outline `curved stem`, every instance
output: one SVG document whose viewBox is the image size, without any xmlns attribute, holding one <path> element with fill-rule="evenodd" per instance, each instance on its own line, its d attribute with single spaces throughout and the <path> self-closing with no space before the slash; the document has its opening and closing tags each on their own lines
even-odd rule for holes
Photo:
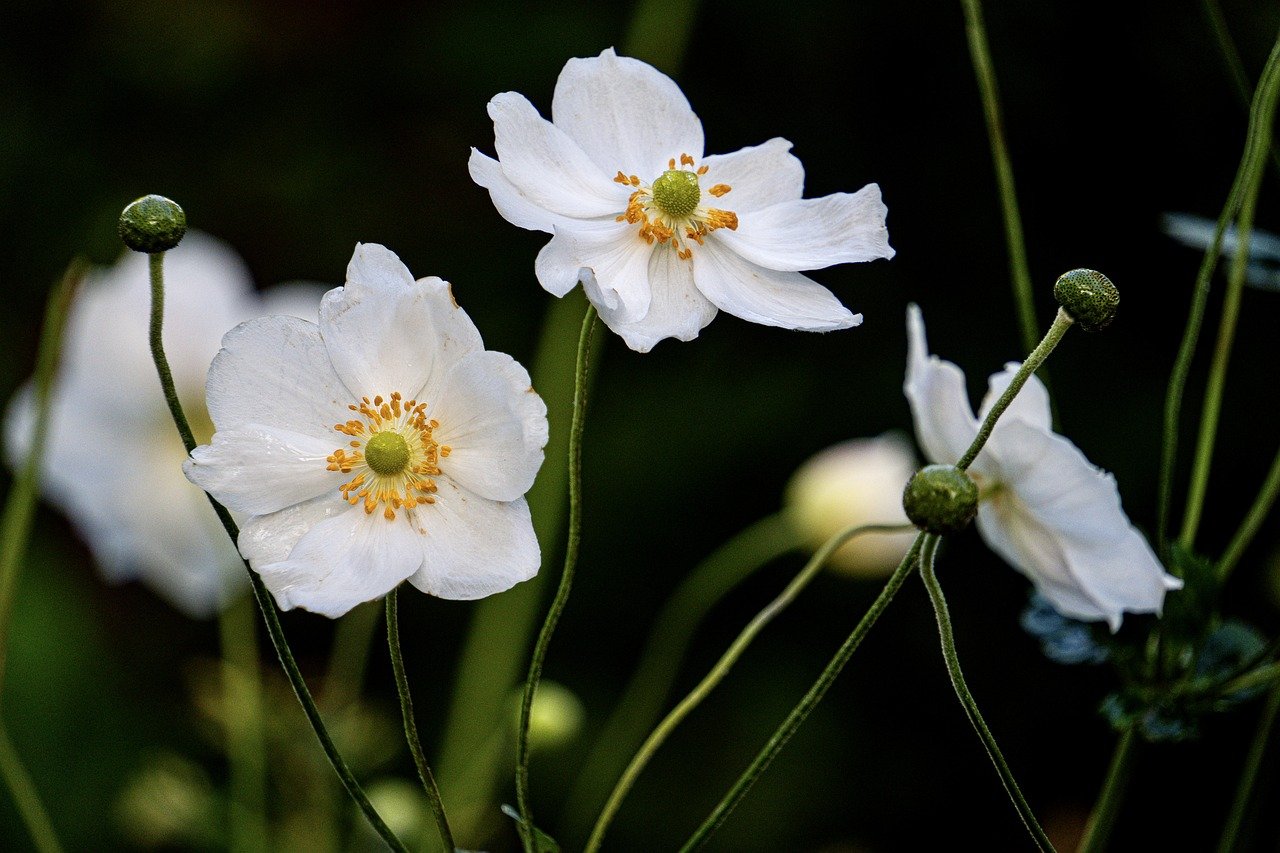
<svg viewBox="0 0 1280 853">
<path fill-rule="evenodd" d="M 271 641 L 287 677 L 322 748 L 348 794 L 360 809 L 375 832 L 395 851 L 407 850 L 374 808 L 332 740 L 298 666 L 283 631 L 274 602 L 258 574 L 244 561 L 245 566 L 256 601 L 266 623 Z M 151 287 L 150 341 L 152 357 L 158 371 L 168 408 L 189 455 L 196 445 L 190 426 L 177 395 L 164 349 L 162 336 L 164 291 L 163 270 L 163 252 L 150 255 Z M 224 529 L 234 544 L 239 541 L 239 529 L 227 510 L 210 495 L 205 494 Z"/>
<path fill-rule="evenodd" d="M 1238 102 L 1247 115 L 1249 110 L 1253 89 L 1236 45 L 1231 35 L 1218 0 L 1203 0 L 1203 5 L 1221 55 L 1225 63 L 1237 95 Z M 1270 155 L 1273 168 L 1280 174 L 1280 153 L 1273 142 L 1270 148 Z"/>
<path fill-rule="evenodd" d="M 229 768 L 231 849 L 243 851 L 270 850 L 266 810 L 266 751 L 263 728 L 261 685 L 255 622 L 251 605 L 246 596 L 237 596 L 236 600 L 227 603 L 219 613 L 218 626 L 223 658 L 223 690 Z"/>
<path fill-rule="evenodd" d="M 426 795 L 431 807 L 442 843 L 446 851 L 452 851 L 456 849 L 437 784 L 422 749 L 417 729 L 412 699 L 404 666 L 399 636 L 398 613 L 398 588 L 393 588 L 386 597 L 385 604 L 388 648 L 394 677 L 401 708 L 406 739 Z"/>
<path fill-rule="evenodd" d="M 1013 172 L 1003 130 L 997 83 L 986 37 L 980 0 L 961 0 L 966 22 L 966 31 L 971 61 L 978 82 L 999 191 L 1015 299 L 1023 344 L 1028 351 L 1034 347 L 1039 336 L 1039 327 L 1036 317 L 1033 288 L 1014 182 Z"/>
<path fill-rule="evenodd" d="M 521 701 L 516 747 L 516 780 L 517 802 L 520 814 L 520 832 L 526 851 L 532 851 L 534 839 L 531 806 L 529 796 L 529 744 L 528 740 L 530 713 L 550 642 L 569 597 L 576 568 L 581 536 L 582 496 L 581 471 L 582 441 L 585 424 L 591 341 L 597 322 L 597 312 L 593 305 L 587 307 L 580 330 L 575 370 L 575 388 L 572 425 L 569 436 L 569 517 L 564 566 L 557 591 L 535 644 Z"/>
<path fill-rule="evenodd" d="M 1228 818 L 1220 838 L 1218 853 L 1228 853 L 1244 847 L 1239 837 L 1248 814 L 1251 797 L 1277 715 L 1280 711 L 1280 683 L 1270 691 L 1247 755 Z"/>
<path fill-rule="evenodd" d="M 756 614 L 703 679 L 663 719 L 640 747 L 614 787 L 594 827 L 584 853 L 594 853 L 599 849 L 606 831 L 622 802 L 649 761 L 679 723 L 693 711 L 727 675 L 754 639 L 772 619 L 785 610 L 823 567 L 832 553 L 852 538 L 865 533 L 903 532 L 912 529 L 909 525 L 854 525 L 836 534 L 820 547 L 796 576 L 777 597 Z"/>
<path fill-rule="evenodd" d="M 1103 853 L 1113 829 L 1126 791 L 1131 772 L 1131 766 L 1138 742 L 1136 729 L 1131 727 L 1125 730 L 1119 737 L 1109 765 L 1106 777 L 1076 853 Z"/>
<path fill-rule="evenodd" d="M 977 435 L 963 456 L 955 465 L 961 470 L 966 470 L 976 457 L 989 438 L 999 418 L 1009 406 L 1030 377 L 1048 357 L 1074 322 L 1064 309 L 1060 308 L 1052 325 L 1042 340 L 1034 348 L 1019 368 L 1009 385 L 994 404 L 981 424 Z"/>
<path fill-rule="evenodd" d="M 32 779 L 13 747 L 5 727 L 0 726 L 0 772 L 27 830 L 35 849 L 41 853 L 61 853 L 62 847 Z"/>
<path fill-rule="evenodd" d="M 640 657 L 640 661 L 608 720 L 604 725 L 573 786 L 568 800 L 566 825 L 574 827 L 591 822 L 601 804 L 596 795 L 605 790 L 624 766 L 632 749 L 641 743 L 658 719 L 690 641 L 705 614 L 726 595 L 762 566 L 803 545 L 786 512 L 779 512 L 759 520 L 733 536 L 686 576 L 660 609 Z"/>
<path fill-rule="evenodd" d="M 724 822 L 825 695 L 864 638 L 888 606 L 916 564 L 926 535 L 922 533 L 917 536 L 910 549 L 862 618 L 808 691 L 775 731 L 769 740 L 707 818 L 681 848 L 681 853 L 686 853 L 701 848 Z"/>
<path fill-rule="evenodd" d="M 1225 580 L 1230 574 L 1267 518 L 1280 492 L 1280 450 L 1273 460 L 1263 485 L 1237 531 L 1232 538 L 1216 567 L 1219 578 Z"/>
<path fill-rule="evenodd" d="M 1024 824 L 1041 851 L 1054 851 L 1053 846 L 1039 823 L 1021 791 L 993 735 L 981 714 L 965 680 L 958 657 L 948 607 L 934 568 L 935 557 L 940 538 L 932 536 L 925 543 L 920 563 L 920 573 L 934 608 L 945 662 L 955 691 L 973 727 L 985 746 L 1007 792 Z"/>
</svg>

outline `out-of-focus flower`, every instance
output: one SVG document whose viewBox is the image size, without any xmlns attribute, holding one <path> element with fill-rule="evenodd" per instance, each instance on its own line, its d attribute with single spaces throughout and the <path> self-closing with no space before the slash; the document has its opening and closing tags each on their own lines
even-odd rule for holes
<svg viewBox="0 0 1280 853">
<path fill-rule="evenodd" d="M 1247 284 L 1262 290 L 1280 290 L 1280 236 L 1256 229 L 1251 232 L 1245 279 Z M 1206 251 L 1212 243 L 1218 225 L 1214 220 L 1186 213 L 1165 213 L 1162 220 L 1163 229 L 1170 237 L 1189 247 Z M 1239 234 L 1235 225 L 1231 225 L 1224 232 L 1221 245 L 1223 256 L 1234 257 L 1239 249 Z"/>
<path fill-rule="evenodd" d="M 228 333 L 208 373 L 208 408 L 217 432 L 183 465 L 189 478 L 231 509 L 251 516 L 243 526 L 238 546 L 283 608 L 300 607 L 335 618 L 359 603 L 381 596 L 406 579 L 425 592 L 449 599 L 473 599 L 496 593 L 533 576 L 539 567 L 539 550 L 524 497 L 541 465 L 547 434 L 546 406 L 530 386 L 528 372 L 508 355 L 485 350 L 478 330 L 453 299 L 449 284 L 433 276 L 416 281 L 396 254 L 377 244 L 357 245 L 344 285 L 324 295 L 318 325 L 292 317 L 267 317 L 247 322 Z"/>
<path fill-rule="evenodd" d="M 555 235 L 539 254 L 534 268 L 542 287 L 559 298 L 580 282 L 605 323 L 633 349 L 644 353 L 664 338 L 694 339 L 720 309 L 752 322 L 792 329 L 827 332 L 861 323 L 829 290 L 799 273 L 836 264 L 893 257 L 885 225 L 886 208 L 874 183 L 856 192 L 802 200 L 804 169 L 781 137 L 728 155 L 703 156 L 703 128 L 678 86 L 655 68 L 607 49 L 599 57 L 570 59 L 558 78 L 552 106 L 553 122 L 545 121 L 523 95 L 507 91 L 494 97 L 487 108 L 494 124 L 497 161 L 473 149 L 469 165 L 473 179 L 488 190 L 500 214 L 514 225 Z"/>
<path fill-rule="evenodd" d="M 1166 573 L 1148 544 L 1123 512 L 1114 478 L 1092 465 L 1070 441 L 1052 431 L 1047 390 L 1033 374 L 1003 415 L 968 472 L 982 489 L 977 526 L 987 545 L 1033 581 L 1038 591 L 1062 614 L 1082 620 L 1106 620 L 1113 631 L 1118 629 L 1124 612 L 1160 612 L 1167 591 L 1180 588 L 1183 582 Z M 936 463 L 955 464 L 977 434 L 980 421 L 1010 383 L 1019 366 L 1014 362 L 990 378 L 988 393 L 976 419 L 968 399 L 964 374 L 957 366 L 929 354 L 921 312 L 914 304 L 908 311 L 909 358 L 904 390 L 912 408 L 918 440 L 927 456 Z"/>
<path fill-rule="evenodd" d="M 138 577 L 190 616 L 208 616 L 245 582 L 243 566 L 202 493 L 183 478 L 179 465 L 186 454 L 165 404 L 149 348 L 150 281 L 146 256 L 128 251 L 115 266 L 93 272 L 81 288 L 68 317 L 59 370 L 52 392 L 50 429 L 41 474 L 43 493 L 64 511 L 86 541 L 105 575 L 116 582 Z M 321 291 L 298 286 L 260 298 L 253 290 L 248 269 L 228 246 L 206 235 L 192 233 L 165 258 L 166 289 L 164 339 L 177 390 L 197 437 L 207 441 L 212 431 L 203 400 L 204 378 L 224 333 L 242 321 L 269 312 L 315 314 Z M 11 402 L 6 425 L 6 444 L 11 461 L 26 458 L 35 414 L 28 385 Z"/>
<path fill-rule="evenodd" d="M 902 489 L 918 466 L 909 442 L 898 433 L 889 433 L 876 438 L 851 440 L 830 447 L 807 460 L 794 474 L 786 490 L 786 501 L 793 522 L 810 547 L 816 548 L 846 527 L 865 524 L 909 525 L 902 506 Z M 833 554 L 830 560 L 832 566 L 852 576 L 879 577 L 889 574 L 911 547 L 916 531 L 862 534 L 849 541 Z"/>
<path fill-rule="evenodd" d="M 539 686 L 530 711 L 529 728 L 529 739 L 531 748 L 553 750 L 567 745 L 580 733 L 585 713 L 582 703 L 574 693 L 566 687 L 554 681 L 542 681 Z M 513 693 L 510 700 L 511 714 L 513 726 L 519 721 L 520 693 Z"/>
<path fill-rule="evenodd" d="M 204 846 L 214 842 L 212 829 L 218 822 L 218 803 L 211 783 L 200 767 L 182 756 L 167 753 L 154 756 L 126 782 L 116 802 L 116 815 L 126 835 L 139 846 L 147 848 L 194 845 Z"/>
</svg>

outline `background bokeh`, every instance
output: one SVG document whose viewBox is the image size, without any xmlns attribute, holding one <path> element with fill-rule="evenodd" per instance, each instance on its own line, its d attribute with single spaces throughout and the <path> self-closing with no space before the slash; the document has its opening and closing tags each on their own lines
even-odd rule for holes
<svg viewBox="0 0 1280 853">
<path fill-rule="evenodd" d="M 230 241 L 263 286 L 297 278 L 339 284 L 355 241 L 386 243 L 418 274 L 445 277 L 492 347 L 529 363 L 551 298 L 537 287 L 531 261 L 546 237 L 509 226 L 465 172 L 469 145 L 493 152 L 485 102 L 498 91 L 522 91 L 546 114 L 563 61 L 623 43 L 630 6 L 582 2 L 326 3 L 238 0 L 104 2 L 5 3 L 0 18 L 0 275 L 6 302 L 0 344 L 0 399 L 30 375 L 45 293 L 75 253 L 108 264 L 120 253 L 114 223 L 125 202 L 150 191 L 181 201 L 192 225 Z M 791 4 L 703 1 L 677 79 L 706 126 L 708 153 L 728 152 L 781 134 L 795 143 L 811 196 L 880 183 L 896 259 L 815 273 L 866 321 L 859 329 L 819 336 L 754 326 L 723 314 L 693 343 L 665 342 L 643 357 L 608 339 L 591 412 L 585 462 L 587 524 L 578 584 L 551 651 L 546 675 L 572 688 L 588 708 L 584 734 L 567 747 L 535 757 L 535 806 L 555 835 L 558 798 L 632 667 L 648 621 L 684 572 L 735 531 L 778 508 L 786 479 L 807 456 L 836 441 L 911 425 L 902 390 L 905 304 L 922 304 L 934 350 L 965 367 L 975 397 L 1004 362 L 1021 357 L 991 158 L 958 3 L 819 0 Z M 1200 256 L 1161 235 L 1162 211 L 1217 215 L 1240 157 L 1246 119 L 1198 4 L 991 0 L 985 9 L 1042 321 L 1052 317 L 1051 283 L 1064 269 L 1089 265 L 1110 274 L 1124 295 L 1121 319 L 1103 335 L 1072 334 L 1049 364 L 1064 430 L 1095 463 L 1116 473 L 1128 513 L 1144 529 L 1153 525 L 1162 398 Z M 115 814 L 123 785 L 157 751 L 189 755 L 215 780 L 226 773 L 190 709 L 193 667 L 218 653 L 215 626 L 185 619 L 139 585 L 105 586 L 65 518 L 49 508 L 39 513 L 18 601 L 2 712 L 65 841 L 73 849 L 129 847 Z M 990 849 L 1020 849 L 1026 837 L 946 681 L 929 602 L 913 580 L 788 749 L 717 837 L 715 850 L 910 850 L 969 842 Z M 1113 684 L 1107 669 L 1052 664 L 1017 624 L 1029 585 L 968 534 L 947 548 L 941 566 L 970 683 L 1031 801 L 1058 839 L 1078 832 L 1100 784 L 1114 738 L 1094 709 Z M 820 577 L 658 755 L 617 818 L 608 850 L 667 850 L 685 839 L 815 676 L 877 591 L 875 583 Z M 1143 751 L 1115 848 L 1203 849 L 1215 839 L 1258 711 L 1256 703 L 1208 721 L 1200 739 Z M 1275 328 L 1280 294 L 1247 290 L 1201 546 L 1216 554 L 1235 528 L 1277 446 Z M 437 737 L 467 620 L 475 605 L 403 595 L 401 624 L 424 740 Z M 741 626 L 800 567 L 800 556 L 776 561 L 711 613 L 678 683 L 689 688 Z M 1280 629 L 1272 571 L 1280 535 L 1269 522 L 1226 592 L 1226 608 L 1272 633 Z M 1280 23 L 1273 4 L 1222 2 L 1250 77 L 1256 77 Z M 333 624 L 305 613 L 284 620 L 307 674 L 323 672 Z M 385 656 L 375 647 L 367 690 L 375 707 L 395 708 Z M 27 840 L 7 798 L 0 797 L 0 847 L 19 849 Z M 1258 224 L 1280 230 L 1274 171 L 1266 180 Z M 1259 849 L 1277 849 L 1280 813 L 1264 809 L 1257 823 Z M 1275 800 L 1280 767 L 1268 760 L 1258 796 Z M 1204 365 L 1198 364 L 1185 410 L 1192 425 Z"/>
</svg>

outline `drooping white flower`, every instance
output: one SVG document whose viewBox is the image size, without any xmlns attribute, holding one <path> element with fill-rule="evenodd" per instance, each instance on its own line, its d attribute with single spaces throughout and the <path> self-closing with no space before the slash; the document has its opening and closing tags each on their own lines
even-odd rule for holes
<svg viewBox="0 0 1280 853">
<path fill-rule="evenodd" d="M 147 257 L 128 251 L 114 267 L 94 271 L 83 284 L 68 316 L 58 374 L 52 389 L 50 429 L 41 474 L 42 489 L 49 500 L 62 508 L 86 541 L 103 573 L 114 582 L 139 578 L 189 615 L 208 617 L 245 581 L 244 568 L 202 493 L 183 478 L 177 464 L 186 454 L 165 404 L 148 344 L 150 295 Z M 203 402 L 204 378 L 224 332 L 245 320 L 266 313 L 315 313 L 321 291 L 298 286 L 257 296 L 243 262 L 226 244 L 194 231 L 166 255 L 165 343 L 177 390 L 195 432 L 207 440 L 212 431 Z M 11 461 L 26 458 L 35 413 L 29 386 L 15 396 L 7 417 L 6 441 Z M 137 485 L 121 493 L 122 484 Z"/>
<path fill-rule="evenodd" d="M 557 80 L 552 107 L 553 123 L 543 119 L 525 97 L 512 91 L 495 96 L 487 106 L 495 128 L 496 160 L 473 149 L 468 167 L 474 180 L 487 189 L 500 214 L 514 225 L 555 235 L 537 256 L 536 273 L 542 287 L 559 298 L 580 282 L 605 323 L 637 351 L 645 352 L 665 337 L 692 340 L 720 309 L 752 322 L 792 329 L 827 332 L 861 323 L 828 289 L 798 272 L 844 263 L 892 257 L 879 187 L 871 183 L 857 192 L 803 200 L 804 169 L 781 137 L 731 154 L 703 156 L 703 128 L 677 84 L 651 66 L 607 49 L 599 57 L 570 59 Z"/>
<path fill-rule="evenodd" d="M 815 548 L 842 530 L 854 525 L 909 525 L 901 500 L 902 488 L 918 467 L 908 441 L 900 433 L 890 433 L 875 438 L 850 440 L 827 448 L 809 459 L 796 471 L 787 487 L 786 500 L 794 523 L 811 547 Z M 863 534 L 849 541 L 832 555 L 830 562 L 833 567 L 851 576 L 878 577 L 889 574 L 910 548 L 916 534 L 913 529 L 907 532 Z"/>
<path fill-rule="evenodd" d="M 485 350 L 478 329 L 454 301 L 449 284 L 433 276 L 416 281 L 396 255 L 380 245 L 357 245 L 344 285 L 324 295 L 318 325 L 290 317 L 268 317 L 246 322 L 227 334 L 208 374 L 208 407 L 216 430 L 211 444 L 198 448 L 184 466 L 189 478 L 231 509 L 251 516 L 242 527 L 238 546 L 283 608 L 299 607 L 336 618 L 360 602 L 380 597 L 406 579 L 425 592 L 449 599 L 476 599 L 505 589 L 536 574 L 540 556 L 524 496 L 540 467 L 547 436 L 546 406 L 531 387 L 527 371 L 506 354 Z"/>
<path fill-rule="evenodd" d="M 990 437 L 968 471 L 981 488 L 977 526 L 988 546 L 1030 579 L 1059 612 L 1081 620 L 1106 620 L 1113 631 L 1118 629 L 1124 613 L 1160 612 L 1166 592 L 1181 587 L 1182 582 L 1166 573 L 1143 536 L 1132 526 L 1122 508 L 1114 477 L 1093 466 L 1070 441 L 1052 431 L 1048 393 L 1034 374 L 998 421 Z M 905 392 L 913 413 L 917 437 L 926 455 L 937 464 L 955 464 L 978 433 L 979 423 L 1011 381 L 1019 366 L 1014 362 L 990 378 L 989 389 L 976 418 L 970 406 L 963 372 L 954 364 L 929 355 L 921 311 L 912 304 L 908 312 L 909 356 Z"/>
</svg>

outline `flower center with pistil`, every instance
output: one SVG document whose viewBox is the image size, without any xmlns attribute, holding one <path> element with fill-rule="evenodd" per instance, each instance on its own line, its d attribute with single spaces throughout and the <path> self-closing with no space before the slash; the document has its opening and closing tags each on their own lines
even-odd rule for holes
<svg viewBox="0 0 1280 853">
<path fill-rule="evenodd" d="M 707 234 L 719 228 L 737 229 L 739 219 L 734 212 L 707 207 L 702 204 L 703 192 L 700 186 L 700 178 L 706 175 L 709 167 L 705 165 L 694 169 L 695 160 L 687 154 L 680 154 L 679 168 L 674 158 L 668 162 L 669 168 L 650 184 L 646 184 L 636 175 L 627 175 L 619 171 L 613 181 L 634 188 L 625 211 L 616 217 L 617 221 L 639 224 L 638 235 L 648 243 L 670 244 L 683 261 L 692 258 L 691 242 L 700 245 Z M 718 198 L 732 191 L 728 184 L 716 184 L 705 190 L 708 195 Z"/>
<path fill-rule="evenodd" d="M 344 499 L 353 506 L 363 503 L 365 512 L 371 516 L 381 505 L 383 518 L 394 521 L 398 510 L 411 511 L 419 505 L 435 503 L 437 486 L 432 477 L 440 474 L 439 461 L 450 454 L 450 446 L 438 444 L 433 435 L 440 422 L 426 417 L 426 404 L 413 400 L 405 401 L 398 391 L 387 397 L 362 398 L 361 403 L 347 406 L 362 417 L 334 425 L 335 430 L 352 438 L 347 447 L 337 449 L 327 459 L 327 470 L 356 475 L 338 488 Z"/>
</svg>

